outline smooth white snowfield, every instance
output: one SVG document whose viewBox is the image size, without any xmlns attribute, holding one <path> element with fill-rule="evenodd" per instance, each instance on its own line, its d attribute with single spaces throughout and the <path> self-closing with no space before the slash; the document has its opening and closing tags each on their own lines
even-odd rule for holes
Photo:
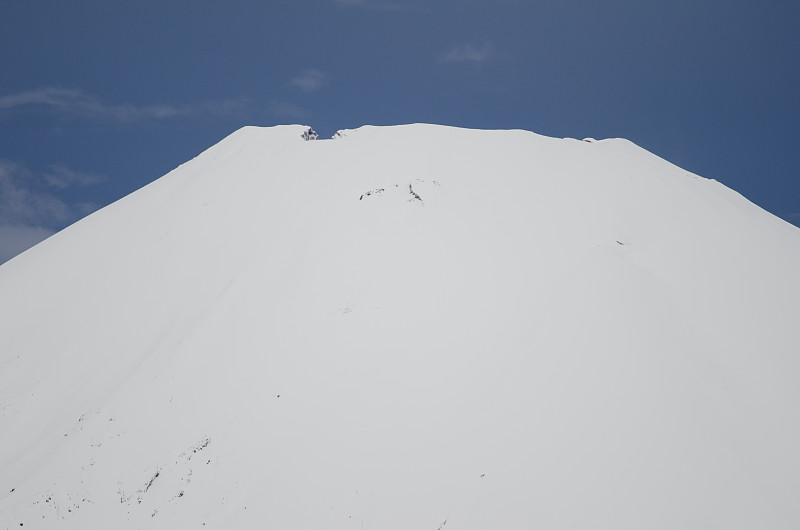
<svg viewBox="0 0 800 530">
<path fill-rule="evenodd" d="M 687 172 L 624 140 L 582 141 L 550 138 L 523 131 L 479 131 L 428 125 L 361 127 L 334 140 L 302 141 L 304 126 L 241 129 L 186 164 L 0 266 L 0 528 L 136 529 L 140 528 L 426 530 L 495 529 L 797 529 L 800 520 L 800 232 L 722 185 Z"/>
</svg>

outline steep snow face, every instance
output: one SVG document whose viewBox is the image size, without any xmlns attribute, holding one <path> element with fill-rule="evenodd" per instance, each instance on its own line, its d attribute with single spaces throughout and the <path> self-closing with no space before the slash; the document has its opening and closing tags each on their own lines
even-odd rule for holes
<svg viewBox="0 0 800 530">
<path fill-rule="evenodd" d="M 584 141 L 548 138 L 524 131 L 477 131 L 426 125 L 363 127 L 330 140 L 302 141 L 308 126 L 242 129 L 168 175 L 68 228 L 0 267 L 0 528 L 323 528 L 360 529 L 577 528 L 581 529 L 788 528 L 800 527 L 800 429 L 797 412 L 800 401 L 800 232 L 725 187 L 678 168 L 624 140 Z"/>
</svg>

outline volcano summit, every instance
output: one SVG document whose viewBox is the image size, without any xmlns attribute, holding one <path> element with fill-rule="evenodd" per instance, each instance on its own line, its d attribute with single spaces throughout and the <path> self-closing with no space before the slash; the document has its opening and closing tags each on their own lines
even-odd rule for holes
<svg viewBox="0 0 800 530">
<path fill-rule="evenodd" d="M 78 222 L 0 267 L 0 528 L 51 528 L 493 529 L 566 528 L 589 529 L 800 528 L 800 231 L 720 184 L 685 171 L 624 140 L 553 139 L 524 131 L 479 131 L 428 125 L 369 127 L 339 132 L 333 140 L 314 140 L 304 125 L 241 129 L 168 175 Z"/>
</svg>

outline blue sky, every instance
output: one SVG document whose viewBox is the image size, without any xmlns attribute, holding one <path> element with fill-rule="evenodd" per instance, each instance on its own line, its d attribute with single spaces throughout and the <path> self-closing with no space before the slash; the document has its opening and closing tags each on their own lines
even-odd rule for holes
<svg viewBox="0 0 800 530">
<path fill-rule="evenodd" d="M 0 262 L 92 211 L 156 179 L 244 125 L 310 124 L 325 138 L 342 128 L 422 122 L 477 128 L 520 128 L 556 137 L 624 137 L 686 169 L 720 181 L 776 215 L 800 226 L 800 172 L 797 159 L 800 131 L 800 1 L 656 1 L 412 0 L 202 1 L 0 1 Z"/>
</svg>

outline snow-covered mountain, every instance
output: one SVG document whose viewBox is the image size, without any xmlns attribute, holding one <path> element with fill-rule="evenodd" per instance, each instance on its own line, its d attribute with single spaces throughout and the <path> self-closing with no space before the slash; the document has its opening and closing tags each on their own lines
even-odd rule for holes
<svg viewBox="0 0 800 530">
<path fill-rule="evenodd" d="M 302 141 L 308 127 L 243 128 L 168 175 L 64 230 L 0 267 L 0 528 L 420 529 L 795 529 L 800 523 L 800 231 L 718 183 L 689 173 L 624 140 L 583 141 L 543 137 L 526 131 L 478 131 L 427 125 L 361 128 L 340 133 L 335 140 Z"/>
</svg>

